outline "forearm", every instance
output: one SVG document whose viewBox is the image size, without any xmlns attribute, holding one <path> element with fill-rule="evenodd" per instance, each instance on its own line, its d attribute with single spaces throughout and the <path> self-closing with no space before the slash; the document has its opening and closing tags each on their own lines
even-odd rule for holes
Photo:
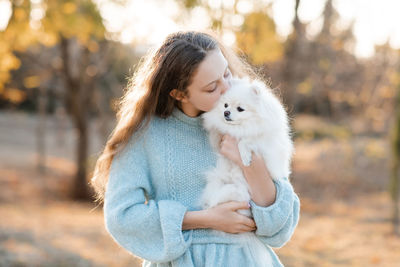
<svg viewBox="0 0 400 267">
<path fill-rule="evenodd" d="M 185 213 L 182 225 L 182 230 L 186 230 L 204 228 L 210 228 L 208 220 L 207 221 L 208 217 L 206 213 L 206 210 L 202 210 L 198 211 L 189 211 Z"/>
<path fill-rule="evenodd" d="M 268 171 L 262 158 L 258 156 L 253 155 L 253 160 L 250 166 L 241 166 L 244 175 L 250 188 L 250 192 L 252 200 L 258 205 L 265 207 L 272 205 L 275 201 L 276 197 L 276 188 L 274 183 Z"/>
</svg>

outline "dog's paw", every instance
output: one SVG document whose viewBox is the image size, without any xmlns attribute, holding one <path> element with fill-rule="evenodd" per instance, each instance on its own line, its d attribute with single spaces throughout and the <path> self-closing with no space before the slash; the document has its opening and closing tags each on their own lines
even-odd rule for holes
<svg viewBox="0 0 400 267">
<path fill-rule="evenodd" d="M 251 150 L 249 150 L 245 147 L 243 143 L 239 143 L 238 146 L 239 151 L 243 165 L 247 167 L 248 166 L 250 166 L 252 158 Z"/>
<path fill-rule="evenodd" d="M 251 162 L 251 156 L 249 157 L 247 157 L 243 158 L 242 156 L 242 161 L 243 165 L 247 167 L 250 166 Z"/>
</svg>

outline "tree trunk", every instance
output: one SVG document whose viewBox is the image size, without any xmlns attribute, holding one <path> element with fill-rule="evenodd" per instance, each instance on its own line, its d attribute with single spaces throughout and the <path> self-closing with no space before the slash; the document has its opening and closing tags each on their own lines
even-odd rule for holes
<svg viewBox="0 0 400 267">
<path fill-rule="evenodd" d="M 399 175 L 398 169 L 399 171 L 399 166 L 398 162 L 393 164 L 392 169 L 390 187 L 391 194 L 393 207 L 392 214 L 392 219 L 393 231 L 396 235 L 400 235 L 399 222 L 399 207 L 398 203 L 399 199 Z"/>
<path fill-rule="evenodd" d="M 73 190 L 73 195 L 74 199 L 81 200 L 89 199 L 88 184 L 86 179 L 87 175 L 87 168 L 88 146 L 88 127 L 86 118 L 85 114 L 80 114 L 80 118 L 78 118 L 76 123 L 77 127 L 77 134 L 79 135 L 76 149 L 77 161 L 77 171 L 74 183 Z"/>
<path fill-rule="evenodd" d="M 297 110 L 297 106 L 296 95 L 297 93 L 296 88 L 299 81 L 298 64 L 305 64 L 301 60 L 302 48 L 304 36 L 304 28 L 298 17 L 298 9 L 300 4 L 300 0 L 296 0 L 295 7 L 295 16 L 293 22 L 293 32 L 288 38 L 285 49 L 285 58 L 283 66 L 282 75 L 282 80 L 285 81 L 285 90 L 283 90 L 283 97 L 287 106 L 294 112 Z"/>
<path fill-rule="evenodd" d="M 36 162 L 37 169 L 40 173 L 44 174 L 46 169 L 45 167 L 46 155 L 45 153 L 46 149 L 45 145 L 46 133 L 46 105 L 47 107 L 46 89 L 43 87 L 39 87 L 38 106 L 38 118 L 36 132 L 36 138 L 37 144 L 36 142 L 37 156 L 37 164 Z"/>
<path fill-rule="evenodd" d="M 86 180 L 86 172 L 88 149 L 88 136 L 87 121 L 88 105 L 87 105 L 91 90 L 87 90 L 86 94 L 82 94 L 82 90 L 84 90 L 83 81 L 78 77 L 74 77 L 71 71 L 71 60 L 72 58 L 70 54 L 69 48 L 71 40 L 61 36 L 60 48 L 63 61 L 63 72 L 65 80 L 66 90 L 65 103 L 68 113 L 72 118 L 77 130 L 78 138 L 76 154 L 76 162 L 77 170 L 74 181 L 72 191 L 72 196 L 74 199 L 81 200 L 90 199 L 89 195 L 88 184 Z M 80 75 L 84 75 L 82 72 Z"/>
<path fill-rule="evenodd" d="M 400 235 L 399 223 L 399 186 L 400 178 L 399 180 L 400 150 L 400 86 L 398 86 L 398 93 L 395 105 L 396 109 L 394 125 L 394 129 L 392 139 L 392 150 L 393 154 L 392 159 L 392 168 L 391 173 L 390 188 L 389 188 L 391 195 L 393 207 L 392 216 L 393 230 L 396 235 Z"/>
</svg>

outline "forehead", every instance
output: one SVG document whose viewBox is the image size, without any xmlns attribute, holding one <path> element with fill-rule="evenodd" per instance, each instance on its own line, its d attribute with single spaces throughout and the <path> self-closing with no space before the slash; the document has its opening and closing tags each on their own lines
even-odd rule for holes
<svg viewBox="0 0 400 267">
<path fill-rule="evenodd" d="M 228 64 L 220 49 L 216 49 L 208 52 L 206 56 L 203 61 L 199 64 L 198 68 L 195 73 L 192 80 L 191 87 L 201 88 L 214 81 L 222 77 Z"/>
<path fill-rule="evenodd" d="M 221 101 L 233 104 L 237 104 L 238 103 L 243 102 L 244 97 L 247 97 L 241 92 L 240 88 L 236 88 L 232 87 L 226 93 L 221 96 Z M 235 90 L 232 90 L 233 89 Z"/>
<path fill-rule="evenodd" d="M 240 82 L 233 80 L 231 84 L 232 84 L 230 88 L 226 93 L 221 96 L 221 100 L 234 104 L 246 102 L 244 100 L 249 98 L 249 96 L 251 93 L 251 86 L 250 84 L 239 81 Z"/>
</svg>

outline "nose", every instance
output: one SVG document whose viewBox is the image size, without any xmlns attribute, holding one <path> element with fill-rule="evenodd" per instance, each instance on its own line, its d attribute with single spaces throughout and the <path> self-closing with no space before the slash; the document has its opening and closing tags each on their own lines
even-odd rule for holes
<svg viewBox="0 0 400 267">
<path fill-rule="evenodd" d="M 229 117 L 230 115 L 230 111 L 224 111 L 224 115 L 225 117 Z"/>
<path fill-rule="evenodd" d="M 223 82 L 222 87 L 221 94 L 223 94 L 230 88 L 231 84 L 230 79 L 225 79 Z"/>
</svg>

